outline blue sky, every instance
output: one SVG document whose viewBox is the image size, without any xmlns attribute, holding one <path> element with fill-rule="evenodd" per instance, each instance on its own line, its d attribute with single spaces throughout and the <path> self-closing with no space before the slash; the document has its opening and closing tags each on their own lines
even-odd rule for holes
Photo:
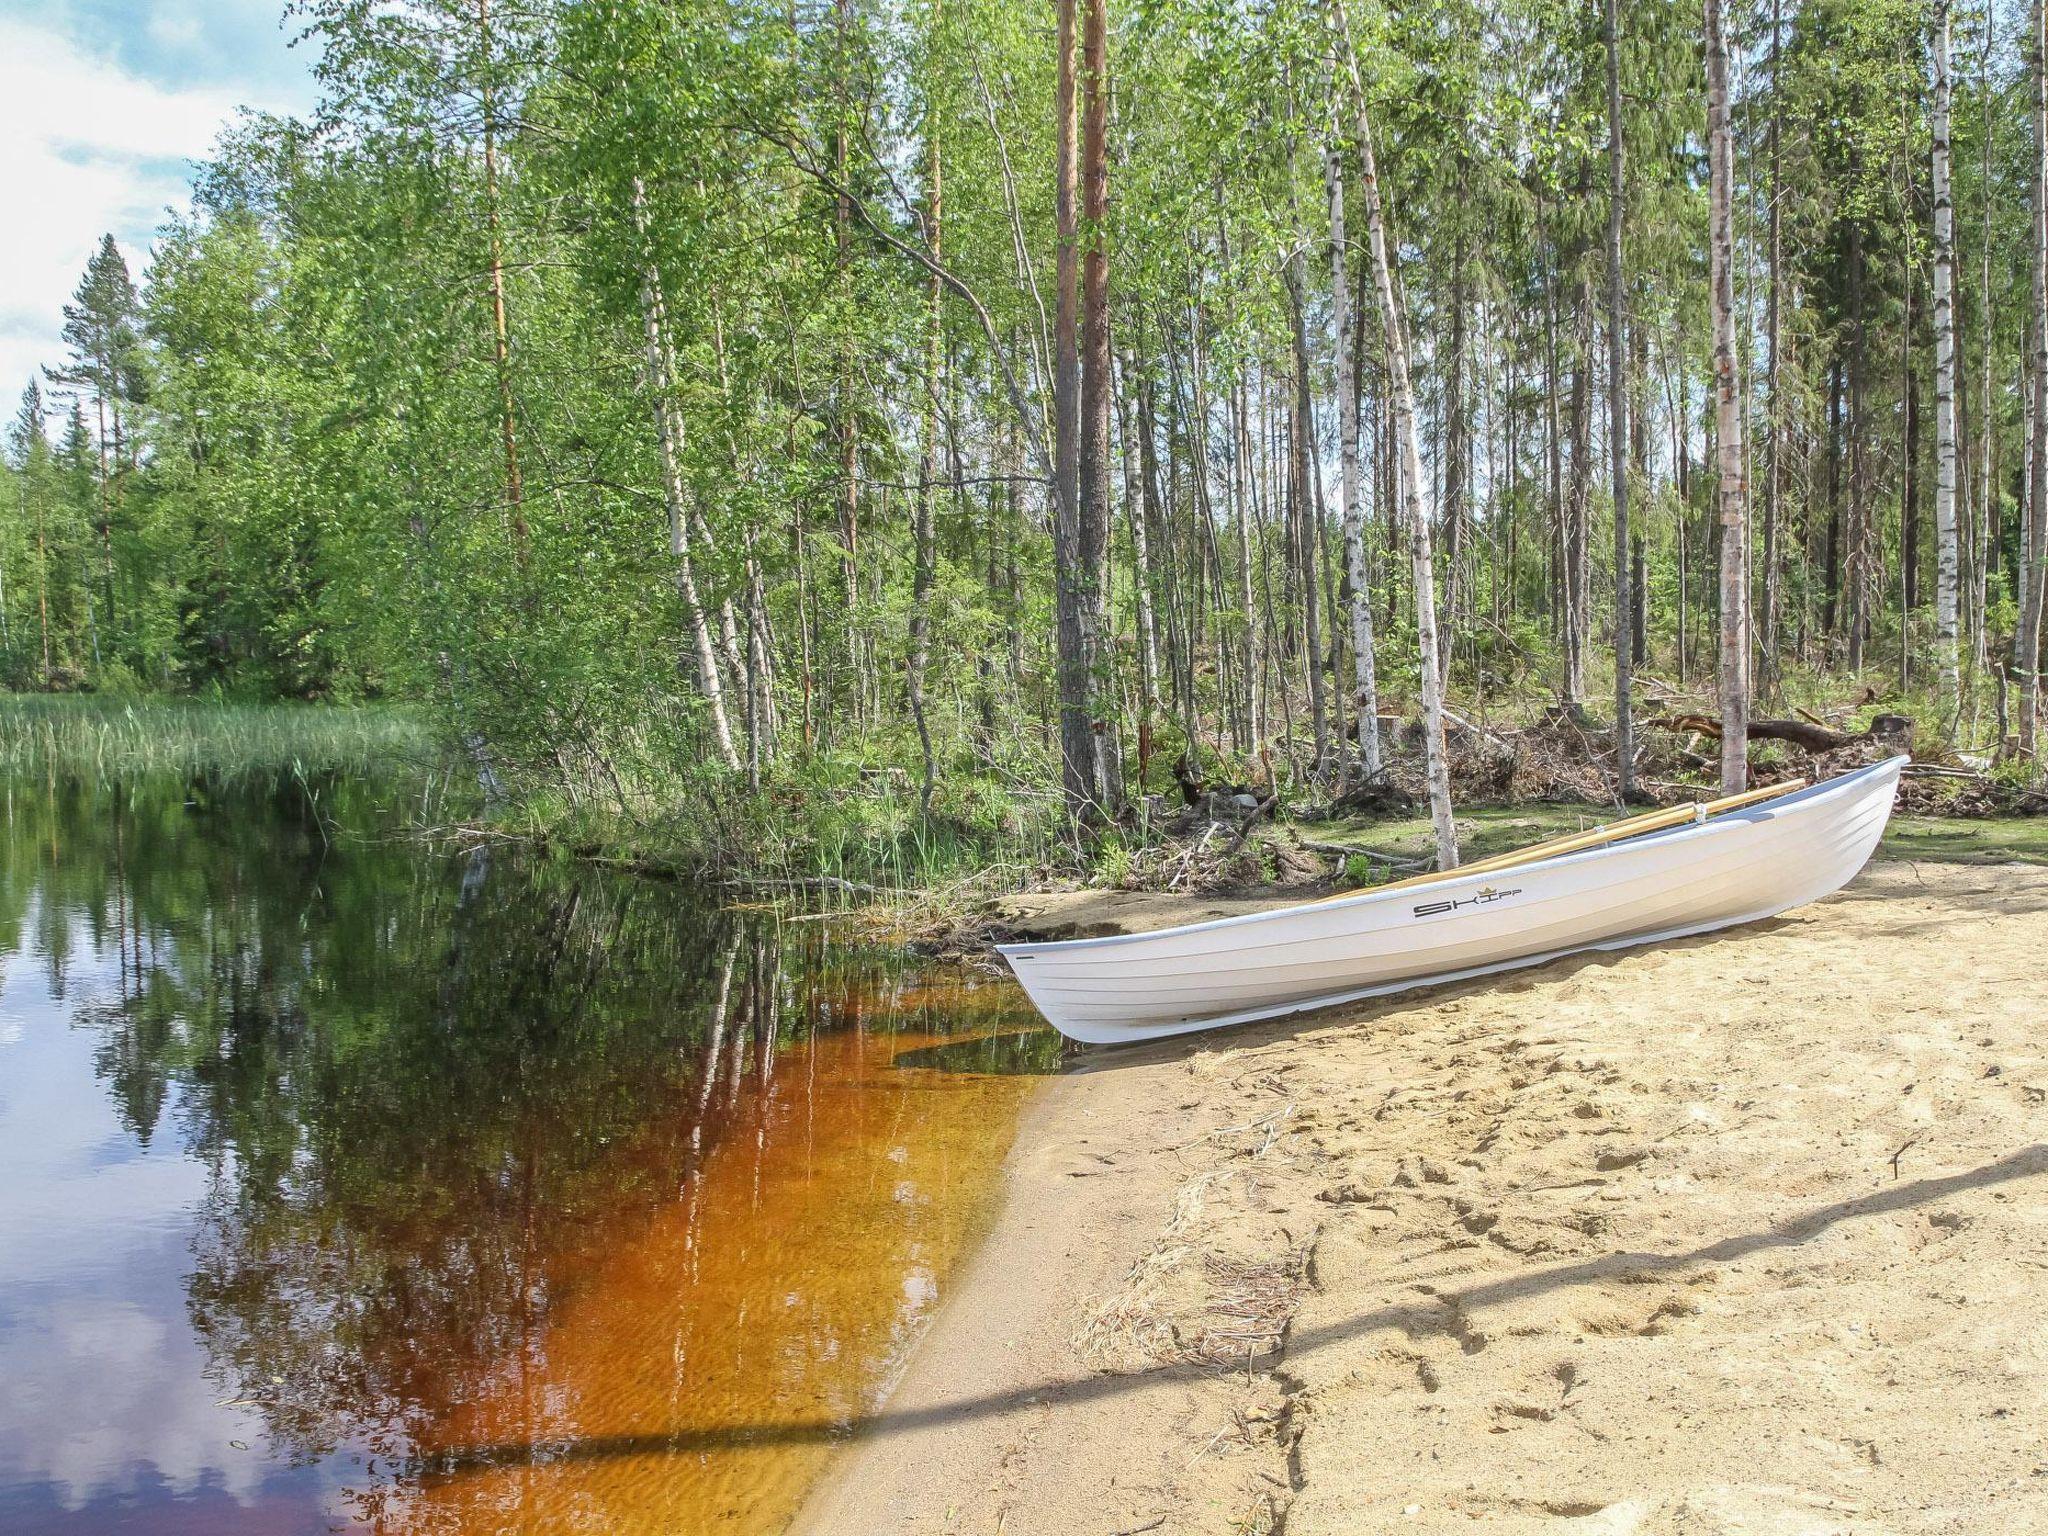
<svg viewBox="0 0 2048 1536">
<path fill-rule="evenodd" d="M 138 277 L 147 262 L 149 240 L 167 208 L 184 204 L 194 158 L 201 158 L 240 105 L 303 114 L 314 102 L 309 46 L 294 47 L 281 0 L 0 0 L 0 202 L 10 213 L 0 224 L 0 416 L 11 416 L 17 395 L 40 365 L 61 361 L 61 309 L 102 232 L 114 232 Z"/>
</svg>

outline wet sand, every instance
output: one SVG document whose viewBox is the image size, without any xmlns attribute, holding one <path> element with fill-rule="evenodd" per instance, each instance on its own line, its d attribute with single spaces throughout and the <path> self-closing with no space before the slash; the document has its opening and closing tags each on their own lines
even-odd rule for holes
<svg viewBox="0 0 2048 1536">
<path fill-rule="evenodd" d="M 1441 1531 L 1878 1533 L 2048 1529 L 2048 895 L 2048 869 L 1890 862 L 1830 900 L 1733 933 L 1630 954 L 1579 957 L 1508 977 L 1141 1049 L 1093 1053 L 1028 1107 L 1009 1163 L 1006 1208 L 893 1397 L 798 1520 L 800 1532 L 1132 1533 Z M 1126 897 L 1090 908 L 1069 898 L 1042 921 L 1090 932 L 1209 915 Z"/>
</svg>

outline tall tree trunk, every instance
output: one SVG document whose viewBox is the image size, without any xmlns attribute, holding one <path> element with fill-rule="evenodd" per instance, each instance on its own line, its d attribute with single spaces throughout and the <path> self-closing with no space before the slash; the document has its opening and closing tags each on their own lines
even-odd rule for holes
<svg viewBox="0 0 2048 1536">
<path fill-rule="evenodd" d="M 1353 96 L 1363 198 L 1374 274 L 1385 335 L 1386 363 L 1412 562 L 1428 787 L 1439 868 L 1451 869 L 1459 863 L 1444 735 L 1443 675 L 1440 667 L 1430 519 L 1422 467 L 1404 323 L 1396 295 L 1367 103 L 1343 0 L 1330 0 L 1330 9 Z"/>
<path fill-rule="evenodd" d="M 1844 363 L 1838 352 L 1830 364 L 1826 446 L 1828 515 L 1825 531 L 1823 628 L 1831 641 L 1839 633 L 1838 623 L 1841 612 L 1843 505 L 1843 477 L 1842 473 L 1843 429 Z"/>
<path fill-rule="evenodd" d="M 1613 534 L 1615 595 L 1613 635 L 1615 679 L 1617 794 L 1625 803 L 1633 791 L 1632 655 L 1633 639 L 1629 523 L 1629 486 L 1626 351 L 1627 329 L 1623 259 L 1625 156 L 1619 68 L 1617 0 L 1604 0 L 1604 22 L 1609 139 L 1608 300 L 1608 424 L 1613 503 Z"/>
<path fill-rule="evenodd" d="M 1127 362 L 1123 370 L 1125 390 L 1120 396 L 1126 490 L 1125 505 L 1132 538 L 1134 593 L 1138 631 L 1139 693 L 1140 709 L 1137 734 L 1139 794 L 1143 795 L 1152 752 L 1154 728 L 1160 710 L 1159 653 L 1154 593 L 1155 571 L 1152 528 L 1163 523 L 1159 502 L 1150 387 L 1142 361 Z M 1128 399 L 1134 394 L 1138 398 L 1135 431 Z"/>
<path fill-rule="evenodd" d="M 1565 701 L 1575 712 L 1583 706 L 1586 694 L 1585 672 L 1590 641 L 1590 484 L 1592 472 L 1591 402 L 1594 332 L 1593 301 L 1590 274 L 1582 271 L 1578 292 L 1578 316 L 1569 417 L 1571 440 L 1570 471 L 1562 535 L 1565 623 Z"/>
<path fill-rule="evenodd" d="M 1629 334 L 1631 382 L 1629 397 L 1630 457 L 1631 487 L 1650 491 L 1654 483 L 1650 472 L 1648 388 L 1649 362 L 1649 328 L 1640 324 L 1632 327 Z M 1632 582 L 1633 664 L 1639 668 L 1649 661 L 1649 620 L 1651 601 L 1647 578 L 1647 545 L 1642 523 L 1632 524 Z"/>
<path fill-rule="evenodd" d="M 935 273 L 928 282 L 925 355 L 926 395 L 923 408 L 921 462 L 913 529 L 913 585 L 906 667 L 907 700 L 919 740 L 921 759 L 920 816 L 929 817 L 935 782 L 935 754 L 925 695 L 929 645 L 931 591 L 935 580 L 934 510 L 940 406 L 944 361 L 942 311 L 943 283 Z M 935 261 L 943 261 L 943 159 L 937 111 L 928 106 L 926 127 L 928 160 L 925 238 Z"/>
<path fill-rule="evenodd" d="M 859 560 L 860 426 L 855 400 L 858 366 L 854 319 L 852 235 L 853 204 L 850 191 L 850 105 L 847 90 L 852 22 L 852 0 L 834 0 L 836 34 L 834 172 L 838 189 L 834 204 L 835 271 L 840 312 L 836 410 L 834 429 L 838 458 L 838 528 L 845 651 L 852 678 L 852 714 L 857 721 L 865 714 L 865 676 L 861 652 Z"/>
<path fill-rule="evenodd" d="M 488 283 L 492 307 L 494 368 L 498 397 L 506 493 L 516 560 L 523 568 L 530 558 L 530 536 L 523 508 L 523 485 L 518 451 L 515 409 L 509 362 L 509 329 L 503 265 L 503 239 L 492 65 L 489 0 L 477 0 L 477 15 L 482 58 L 481 124 L 488 255 Z"/>
<path fill-rule="evenodd" d="M 1562 640 L 1567 612 L 1561 427 L 1558 407 L 1559 389 L 1557 290 L 1563 274 L 1554 223 L 1546 243 L 1549 258 L 1543 265 L 1545 361 L 1544 382 L 1547 564 L 1546 613 L 1552 638 Z M 1539 194 L 1539 220 L 1542 204 Z"/>
<path fill-rule="evenodd" d="M 1358 345 L 1350 296 L 1341 139 L 1334 131 L 1324 157 L 1330 207 L 1333 317 L 1337 348 L 1341 512 L 1349 593 L 1355 711 L 1363 770 L 1367 781 L 1376 781 L 1384 771 L 1379 737 L 1375 647 L 1365 532 L 1365 509 L 1361 460 Z"/>
<path fill-rule="evenodd" d="M 742 688 L 749 788 L 758 789 L 764 735 L 773 734 L 772 677 L 772 648 L 765 650 L 755 643 L 759 590 L 758 566 L 755 554 L 756 532 L 750 520 L 743 527 L 741 536 L 745 587 L 747 639 L 742 643 L 733 599 L 727 596 L 720 599 L 720 645 L 733 685 Z M 711 334 L 720 401 L 732 401 L 722 304 L 713 298 Z M 723 437 L 734 474 L 749 475 L 745 451 L 728 425 Z M 697 504 L 691 506 L 692 526 L 706 548 L 716 548 L 716 541 Z M 673 354 L 673 339 L 665 337 L 667 375 L 673 380 L 680 372 Z"/>
<path fill-rule="evenodd" d="M 1729 58 L 1720 0 L 1705 0 L 1710 178 L 1710 277 L 1716 407 L 1720 549 L 1720 651 L 1719 686 L 1722 735 L 1721 783 L 1725 794 L 1740 793 L 1747 785 L 1746 751 L 1749 702 L 1746 497 L 1742 420 L 1736 365 L 1732 233 L 1733 153 L 1728 86 Z"/>
<path fill-rule="evenodd" d="M 1672 457 L 1676 464 L 1675 543 L 1675 667 L 1681 689 L 1689 682 L 1691 657 L 1690 642 L 1692 599 L 1690 580 L 1690 460 L 1687 436 L 1690 430 L 1688 389 L 1683 383 L 1683 369 L 1673 366 L 1669 348 L 1662 357 Z M 1674 394 L 1675 382 L 1680 393 Z"/>
<path fill-rule="evenodd" d="M 2030 559 L 2025 564 L 2015 663 L 2024 681 L 2018 734 L 2021 750 L 2035 762 L 2040 704 L 2039 656 L 2042 630 L 2044 549 L 2048 549 L 2048 410 L 2043 410 L 2044 382 L 2048 382 L 2048 0 L 2036 0 L 2032 20 L 2035 153 L 2032 219 L 2033 283 L 2031 310 L 2034 411 L 2028 446 L 2029 479 L 2026 518 Z"/>
<path fill-rule="evenodd" d="M 1913 259 L 1908 254 L 1902 274 L 1903 317 L 1900 344 L 1903 443 L 1900 488 L 1900 581 L 1902 642 L 1908 634 L 1907 623 L 1911 611 L 1923 601 L 1918 569 L 1922 542 L 1918 511 L 1921 477 L 1919 468 L 1921 413 L 1918 376 L 1913 366 L 1913 348 L 1916 288 Z M 1902 677 L 1911 646 L 1902 643 Z"/>
<path fill-rule="evenodd" d="M 1934 89 L 1931 115 L 1934 260 L 1933 281 L 1933 322 L 1935 353 L 1936 474 L 1935 517 L 1937 543 L 1936 638 L 1944 730 L 1953 736 L 1960 717 L 1960 663 L 1958 651 L 1958 581 L 1960 562 L 1957 508 L 1957 347 L 1954 284 L 1955 248 L 1953 194 L 1951 182 L 1951 0 L 1934 0 Z"/>
<path fill-rule="evenodd" d="M 1253 557 L 1254 488 L 1252 478 L 1252 453 L 1245 397 L 1249 387 L 1240 381 L 1232 385 L 1230 405 L 1234 440 L 1231 453 L 1233 490 L 1237 503 L 1236 536 L 1237 602 L 1242 614 L 1244 641 L 1243 665 L 1246 675 L 1247 752 L 1264 757 L 1267 732 L 1264 649 L 1256 616 L 1252 563 Z"/>
<path fill-rule="evenodd" d="M 1469 303 L 1466 239 L 1462 227 L 1453 238 L 1453 256 L 1444 387 L 1442 458 L 1443 493 L 1441 515 L 1445 541 L 1445 609 L 1453 636 L 1468 630 L 1469 598 L 1465 572 L 1469 560 L 1467 507 L 1471 452 L 1466 406 L 1467 314 Z M 1451 647 L 1446 646 L 1443 661 L 1448 670 Z"/>
<path fill-rule="evenodd" d="M 1849 235 L 1849 271 L 1851 339 L 1848 386 L 1849 485 L 1845 534 L 1847 665 L 1852 673 L 1862 670 L 1869 625 L 1870 575 L 1872 533 L 1866 416 L 1868 357 L 1866 278 L 1863 223 L 1860 215 L 1852 218 Z"/>
<path fill-rule="evenodd" d="M 1772 0 L 1770 58 L 1772 107 L 1768 131 L 1769 189 L 1768 238 L 1767 353 L 1766 476 L 1762 535 L 1764 570 L 1758 678 L 1760 692 L 1768 699 L 1777 697 L 1780 683 L 1779 632 L 1780 618 L 1781 538 L 1784 438 L 1782 358 L 1783 270 L 1781 151 L 1783 87 L 1780 71 L 1782 27 L 1782 0 Z"/>
<path fill-rule="evenodd" d="M 46 506 L 46 489 L 41 483 L 26 486 L 27 492 L 34 497 L 37 553 L 37 589 L 41 660 L 42 689 L 48 693 L 53 685 L 52 661 L 48 596 L 48 552 Z"/>
<path fill-rule="evenodd" d="M 1107 61 L 1106 0 L 1082 0 L 1082 138 L 1080 171 L 1084 244 L 1081 277 L 1079 501 L 1079 550 L 1084 580 L 1083 647 L 1088 673 L 1088 720 L 1096 802 L 1113 817 L 1122 799 L 1120 737 L 1111 713 L 1117 694 L 1107 639 L 1109 615 L 1109 540 L 1112 512 L 1110 446 L 1113 380 L 1109 301 L 1107 117 L 1110 86 Z"/>
<path fill-rule="evenodd" d="M 1980 320 L 1979 504 L 1975 560 L 1971 578 L 1972 655 L 1973 673 L 1980 671 L 1988 661 L 1988 627 L 1986 620 L 1989 575 L 1998 541 L 2000 501 L 1994 465 L 1994 317 L 1992 287 L 1993 257 L 1993 157 L 1995 126 L 1990 68 L 1992 50 L 1988 38 L 1980 53 L 1979 108 L 1983 142 L 1980 165 L 1981 245 L 1981 273 L 1978 299 Z"/>
<path fill-rule="evenodd" d="M 1325 694 L 1316 560 L 1322 544 L 1314 483 L 1314 426 L 1304 308 L 1303 248 L 1297 248 L 1286 268 L 1293 356 L 1292 422 L 1289 435 L 1291 496 L 1295 511 L 1296 557 L 1301 588 L 1308 688 L 1316 772 L 1324 771 L 1331 759 L 1328 705 Z"/>
<path fill-rule="evenodd" d="M 1093 802 L 1095 773 L 1089 704 L 1092 660 L 1087 651 L 1088 614 L 1092 599 L 1080 525 L 1080 258 L 1076 0 L 1058 0 L 1057 13 L 1056 156 L 1055 164 L 1056 306 L 1054 329 L 1054 537 L 1057 667 L 1063 784 L 1070 810 L 1078 814 Z"/>
</svg>

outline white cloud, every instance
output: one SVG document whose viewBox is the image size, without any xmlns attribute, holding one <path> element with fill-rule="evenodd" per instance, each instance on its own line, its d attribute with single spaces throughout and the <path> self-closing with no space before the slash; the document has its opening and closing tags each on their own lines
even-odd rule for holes
<svg viewBox="0 0 2048 1536">
<path fill-rule="evenodd" d="M 8 18 L 0 21 L 0 185 L 0 371 L 0 417 L 11 417 L 18 393 L 41 365 L 61 362 L 61 310 L 102 233 L 113 232 L 138 276 L 147 259 L 146 243 L 168 207 L 184 203 L 192 159 L 203 158 L 240 103 L 234 93 L 218 88 L 186 88 L 147 81 L 52 30 Z"/>
<path fill-rule="evenodd" d="M 181 14 L 167 10 L 154 15 L 147 24 L 148 34 L 155 43 L 166 48 L 188 48 L 199 41 L 203 30 L 198 17 L 189 13 Z"/>
</svg>

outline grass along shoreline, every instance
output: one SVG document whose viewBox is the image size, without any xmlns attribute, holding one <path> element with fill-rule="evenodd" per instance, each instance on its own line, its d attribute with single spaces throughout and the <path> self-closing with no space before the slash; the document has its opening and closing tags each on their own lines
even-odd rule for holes
<svg viewBox="0 0 2048 1536">
<path fill-rule="evenodd" d="M 218 699 L 0 694 L 0 773 L 71 775 L 104 781 L 152 773 L 202 774 L 230 779 L 279 772 L 341 772 L 368 776 L 432 772 L 437 758 L 432 732 L 416 713 L 397 705 L 249 704 Z"/>
</svg>

